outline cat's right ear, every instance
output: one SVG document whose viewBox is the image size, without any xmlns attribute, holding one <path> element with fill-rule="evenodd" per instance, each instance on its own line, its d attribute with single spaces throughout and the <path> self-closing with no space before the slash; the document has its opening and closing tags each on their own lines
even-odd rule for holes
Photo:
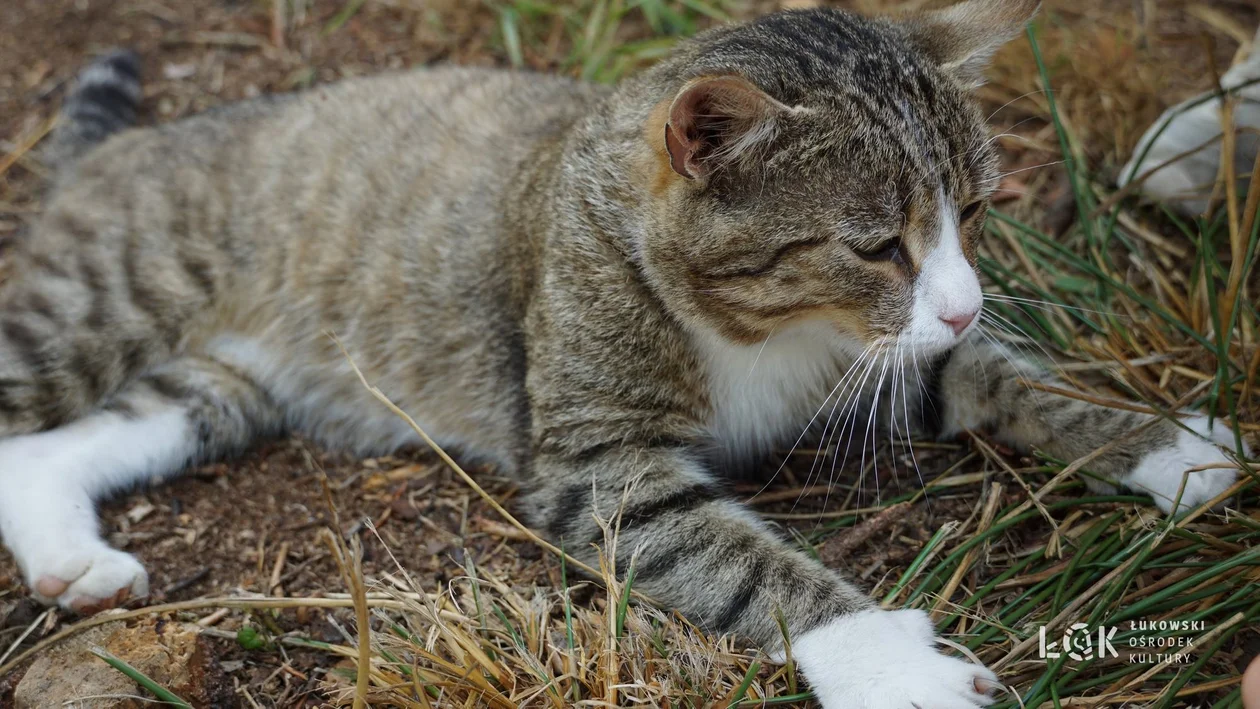
<svg viewBox="0 0 1260 709">
<path fill-rule="evenodd" d="M 673 172 L 692 180 L 704 177 L 722 166 L 747 158 L 777 134 L 780 117 L 791 109 L 771 97 L 749 81 L 739 76 L 699 77 L 687 83 L 670 104 L 664 128 L 664 143 Z"/>
<path fill-rule="evenodd" d="M 980 86 L 984 81 L 984 72 L 996 51 L 1020 33 L 1039 8 L 1041 0 L 967 0 L 944 9 L 913 16 L 904 21 L 910 32 L 911 39 L 939 63 L 942 68 L 968 87 Z"/>
</svg>

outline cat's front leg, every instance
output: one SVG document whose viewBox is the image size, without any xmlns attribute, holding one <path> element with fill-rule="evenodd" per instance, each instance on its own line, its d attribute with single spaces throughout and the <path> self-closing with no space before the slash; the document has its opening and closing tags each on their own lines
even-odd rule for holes
<svg viewBox="0 0 1260 709">
<path fill-rule="evenodd" d="M 1237 481 L 1238 467 L 1226 451 L 1234 448 L 1234 436 L 1227 421 L 1217 419 L 1212 426 L 1206 416 L 1196 414 L 1180 419 L 1181 426 L 1167 418 L 1152 422 L 1153 415 L 1099 405 L 1053 393 L 1032 385 L 1034 381 L 1060 386 L 1040 368 L 1006 348 L 975 337 L 939 360 L 935 373 L 935 400 L 931 404 L 941 415 L 942 435 L 950 435 L 966 429 L 991 431 L 997 439 L 1020 450 L 1037 448 L 1056 458 L 1070 462 L 1109 446 L 1085 465 L 1083 479 L 1093 491 L 1112 492 L 1118 487 L 1149 494 L 1157 506 L 1165 512 L 1184 511 L 1216 498 Z"/>
<path fill-rule="evenodd" d="M 533 466 L 534 488 L 527 499 L 537 522 L 570 553 L 595 567 L 599 549 L 613 560 L 621 578 L 634 565 L 633 588 L 667 607 L 676 608 L 708 630 L 747 637 L 773 652 L 782 647 L 778 613 L 786 620 L 794 658 L 826 709 L 908 709 L 915 706 L 948 709 L 973 709 L 990 703 L 987 693 L 997 682 L 988 669 L 938 652 L 930 619 L 919 610 L 888 611 L 877 608 L 864 593 L 781 538 L 749 509 L 727 495 L 702 465 L 693 448 L 682 441 L 590 443 L 591 436 L 570 437 L 589 442 L 578 447 L 546 446 L 536 451 Z"/>
</svg>

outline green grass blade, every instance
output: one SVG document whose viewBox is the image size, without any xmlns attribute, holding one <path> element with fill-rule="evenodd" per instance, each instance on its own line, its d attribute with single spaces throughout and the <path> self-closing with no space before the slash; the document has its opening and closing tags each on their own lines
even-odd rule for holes
<svg viewBox="0 0 1260 709">
<path fill-rule="evenodd" d="M 164 703 L 185 709 L 192 709 L 190 704 L 169 690 L 165 688 L 129 664 L 100 647 L 94 646 L 89 650 L 111 666 L 137 683 Z"/>
</svg>

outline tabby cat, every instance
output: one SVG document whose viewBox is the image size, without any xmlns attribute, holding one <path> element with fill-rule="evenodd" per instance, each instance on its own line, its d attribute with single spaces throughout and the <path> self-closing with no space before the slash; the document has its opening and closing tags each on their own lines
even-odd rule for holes
<svg viewBox="0 0 1260 709">
<path fill-rule="evenodd" d="M 809 427 L 865 427 L 878 414 L 931 435 L 985 428 L 1012 447 L 1074 460 L 1148 421 L 1145 415 L 1061 398 L 1020 382 L 1045 375 L 976 334 L 983 297 L 974 264 L 998 161 L 971 92 L 990 56 L 1036 11 L 1036 0 L 970 0 L 947 10 L 896 19 L 870 19 L 830 9 L 788 11 L 709 31 L 680 44 L 666 60 L 612 88 L 521 72 L 442 67 L 367 78 L 227 106 L 166 126 L 126 130 L 140 95 L 137 61 L 127 53 L 106 55 L 83 71 L 47 153 L 58 169 L 45 210 L 16 252 L 0 303 L 0 530 L 34 595 L 88 613 L 147 593 L 144 567 L 100 538 L 93 502 L 117 490 L 240 453 L 259 440 L 295 430 L 333 447 L 374 455 L 416 442 L 410 429 L 369 397 L 329 333 L 335 333 L 365 374 L 442 443 L 518 476 L 528 492 L 520 506 L 540 529 L 590 563 L 603 536 L 597 519 L 620 519 L 619 570 L 636 554 L 636 587 L 715 632 L 738 634 L 777 653 L 783 614 L 799 666 L 827 709 L 980 706 L 997 680 L 986 668 L 937 652 L 932 625 L 921 610 L 881 610 L 860 589 L 798 549 L 724 490 L 725 474 L 794 441 Z M 1093 461 L 1091 485 L 1145 490 L 1164 511 L 1208 501 L 1229 487 L 1237 473 L 1224 467 L 1183 475 L 1195 465 L 1225 462 L 1226 427 L 1196 416 L 1150 424 Z M 896 397 L 876 397 L 900 379 Z"/>
</svg>

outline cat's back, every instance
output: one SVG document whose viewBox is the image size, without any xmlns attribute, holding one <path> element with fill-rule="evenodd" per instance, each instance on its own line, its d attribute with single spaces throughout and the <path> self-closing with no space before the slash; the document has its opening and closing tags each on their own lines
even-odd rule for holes
<svg viewBox="0 0 1260 709">
<path fill-rule="evenodd" d="M 296 93 L 271 95 L 224 105 L 172 123 L 120 133 L 90 152 L 61 178 L 49 211 L 100 212 L 102 217 L 124 210 L 154 213 L 152 221 L 163 221 L 172 208 L 190 203 L 204 210 L 203 231 L 216 232 L 243 254 L 254 254 L 253 236 L 260 230 L 272 233 L 272 244 L 290 231 L 312 246 L 321 234 L 388 239 L 390 230 L 425 224 L 418 237 L 443 235 L 443 226 L 458 224 L 457 232 L 484 231 L 501 215 L 503 196 L 530 161 L 544 156 L 608 89 L 554 75 L 452 66 L 417 69 L 341 80 Z"/>
<path fill-rule="evenodd" d="M 420 160 L 429 157 L 452 158 L 450 167 L 492 164 L 503 167 L 505 161 L 531 151 L 536 141 L 561 133 L 607 92 L 605 88 L 555 75 L 482 68 L 448 66 L 353 78 L 313 88 L 284 103 L 283 109 L 272 114 L 257 138 L 270 141 L 298 130 L 331 146 L 347 143 L 388 145 L 397 156 Z M 447 151 L 472 148 L 480 150 L 455 156 Z"/>
<path fill-rule="evenodd" d="M 323 213 L 333 217 L 339 209 L 364 218 L 363 210 L 373 204 L 401 206 L 431 226 L 454 217 L 466 227 L 499 214 L 498 204 L 527 161 L 540 159 L 605 92 L 604 88 L 557 76 L 502 70 L 450 66 L 353 78 L 317 87 L 277 102 L 276 110 L 255 111 L 248 102 L 205 118 L 214 123 L 237 123 L 239 111 L 244 135 L 233 141 L 246 174 L 238 182 L 247 194 L 266 194 L 271 203 L 288 207 L 296 203 L 283 195 L 286 187 L 301 204 L 302 195 L 317 200 Z M 247 213 L 265 213 L 266 203 L 258 203 Z M 476 204 L 477 208 L 465 214 L 463 204 Z"/>
<path fill-rule="evenodd" d="M 547 191 L 535 178 L 553 161 L 571 128 L 607 90 L 559 77 L 453 66 L 358 78 L 225 106 L 173 123 L 119 133 L 88 153 L 60 180 L 26 256 L 30 263 L 83 264 L 83 278 L 99 293 L 99 323 L 157 323 L 165 328 L 168 349 L 152 356 L 208 355 L 249 373 L 285 404 L 288 424 L 331 443 L 369 448 L 399 440 L 398 425 L 371 425 L 361 413 L 369 403 L 326 333 L 337 333 L 367 375 L 421 418 L 440 408 L 446 440 L 465 440 L 486 422 L 511 434 L 488 445 L 494 459 L 513 460 L 520 432 L 510 424 L 522 417 L 521 322 L 537 254 L 528 219 L 545 219 Z M 18 300 L 42 277 L 32 274 L 4 290 Z"/>
<path fill-rule="evenodd" d="M 607 88 L 552 75 L 483 68 L 447 66 L 348 78 L 291 94 L 276 94 L 214 108 L 182 120 L 118 135 L 87 155 L 66 182 L 70 190 L 111 194 L 117 190 L 100 190 L 99 182 L 123 173 L 142 178 L 126 189 L 153 192 L 185 190 L 185 181 L 210 180 L 236 213 L 267 217 L 269 203 L 288 213 L 304 197 L 320 201 L 320 211 L 331 217 L 333 208 L 358 202 L 355 213 L 368 204 L 406 197 L 413 207 L 431 198 L 450 208 L 453 196 L 475 197 L 483 204 L 515 177 L 523 161 L 544 151 L 606 94 Z"/>
<path fill-rule="evenodd" d="M 528 220 L 545 219 L 547 195 L 534 178 L 540 167 L 554 160 L 573 126 L 599 101 L 607 89 L 557 76 L 481 68 L 440 67 L 349 79 L 279 100 L 276 109 L 242 121 L 242 132 L 229 145 L 237 154 L 224 171 L 237 207 L 228 232 L 245 241 L 243 251 L 267 250 L 263 262 L 284 263 L 289 276 L 269 290 L 298 294 L 318 289 L 329 297 L 329 285 L 364 280 L 376 274 L 395 273 L 394 292 L 408 295 L 398 312 L 433 309 L 470 319 L 514 317 L 523 300 L 508 292 L 526 290 L 535 249 Z M 353 296 L 360 307 L 390 310 L 360 288 Z M 254 110 L 246 104 L 207 119 L 217 124 L 237 122 L 231 112 Z M 496 274 L 496 282 L 485 281 L 481 274 Z"/>
</svg>

